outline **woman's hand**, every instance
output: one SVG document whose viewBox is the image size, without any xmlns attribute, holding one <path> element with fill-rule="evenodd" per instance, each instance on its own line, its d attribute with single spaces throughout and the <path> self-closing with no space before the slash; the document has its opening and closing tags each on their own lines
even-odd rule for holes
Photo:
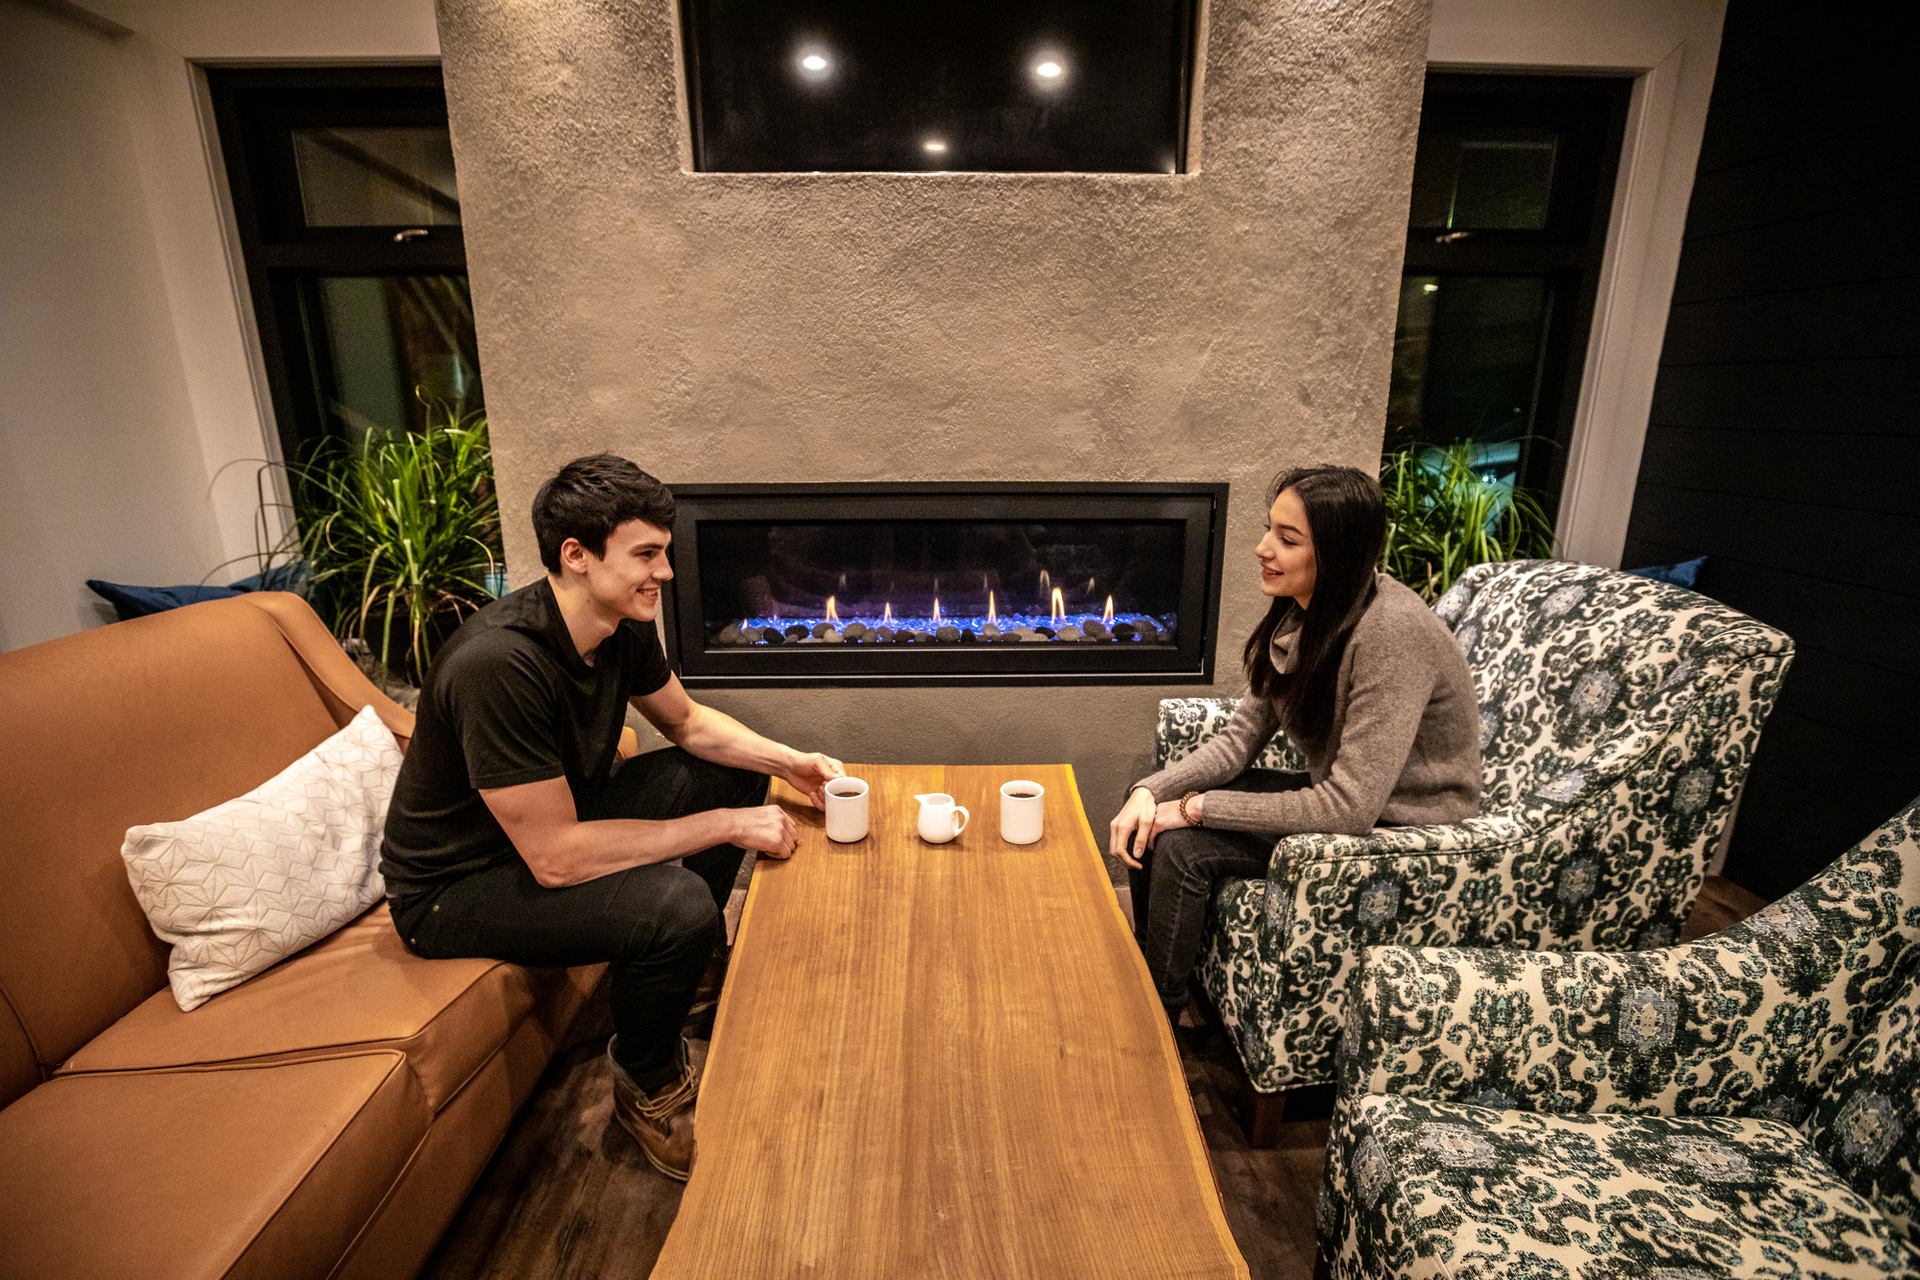
<svg viewBox="0 0 1920 1280">
<path fill-rule="evenodd" d="M 1142 860 L 1160 834 L 1192 826 L 1181 814 L 1177 800 L 1155 803 L 1150 791 L 1136 787 L 1110 825 L 1110 852 L 1131 869 L 1142 869 Z M 1203 797 L 1197 795 L 1187 803 L 1189 811 L 1197 820 L 1202 817 L 1200 810 Z"/>
<path fill-rule="evenodd" d="M 1142 868 L 1141 858 L 1150 847 L 1158 808 L 1151 791 L 1137 786 L 1129 794 L 1126 801 L 1110 823 L 1110 853 L 1130 868 L 1137 870 Z"/>
<path fill-rule="evenodd" d="M 1110 823 L 1110 852 L 1131 869 L 1141 869 L 1143 856 L 1150 849 L 1157 824 L 1158 811 L 1166 806 L 1157 805 L 1151 792 L 1141 786 L 1132 790 L 1123 806 Z"/>
</svg>

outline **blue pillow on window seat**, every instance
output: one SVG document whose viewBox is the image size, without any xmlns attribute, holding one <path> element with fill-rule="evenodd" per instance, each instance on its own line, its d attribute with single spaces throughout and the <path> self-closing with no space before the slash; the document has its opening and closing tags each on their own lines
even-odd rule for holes
<svg viewBox="0 0 1920 1280">
<path fill-rule="evenodd" d="M 1695 590 L 1698 576 L 1707 557 L 1701 556 L 1677 564 L 1645 567 L 1628 570 L 1633 574 Z"/>
<path fill-rule="evenodd" d="M 231 587 L 206 585 L 185 585 L 162 587 L 127 585 L 90 579 L 85 583 L 90 589 L 110 603 L 121 621 L 157 613 L 193 603 L 236 596 L 243 593 Z"/>
<path fill-rule="evenodd" d="M 227 586 L 197 584 L 157 587 L 121 584 L 91 579 L 85 581 L 88 587 L 112 605 L 119 620 L 123 621 L 209 600 L 222 599 L 257 590 L 290 590 L 299 592 L 305 577 L 295 566 L 276 566 L 263 572 L 235 582 Z"/>
<path fill-rule="evenodd" d="M 235 592 L 262 591 L 289 591 L 304 595 L 307 574 L 304 564 L 281 564 L 229 584 Z"/>
</svg>

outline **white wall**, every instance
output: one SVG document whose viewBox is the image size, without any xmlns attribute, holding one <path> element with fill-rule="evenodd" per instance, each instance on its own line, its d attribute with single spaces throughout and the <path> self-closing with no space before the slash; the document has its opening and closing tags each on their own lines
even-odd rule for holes
<svg viewBox="0 0 1920 1280">
<path fill-rule="evenodd" d="M 0 158 L 9 177 L 0 196 L 0 334 L 0 650 L 60 635 L 108 618 L 81 583 L 88 576 L 158 584 L 229 578 L 217 565 L 255 550 L 253 460 L 273 455 L 277 444 L 199 67 L 207 64 L 432 61 L 439 55 L 432 0 L 89 0 L 81 5 L 0 0 Z"/>
<path fill-rule="evenodd" d="M 0 0 L 0 172 L 10 176 L 0 191 L 0 454 L 0 647 L 15 647 L 76 630 L 105 615 L 82 581 L 89 577 L 148 583 L 195 582 L 225 556 L 206 495 L 207 482 L 183 367 L 172 337 L 161 255 L 141 192 L 142 184 L 114 38 L 57 13 Z"/>
<path fill-rule="evenodd" d="M 1560 555 L 1619 568 L 1717 58 L 1726 0 L 1609 0 L 1602 4 L 1570 0 L 1434 0 L 1427 57 L 1431 68 L 1632 74 L 1635 79 L 1558 524 Z"/>
</svg>

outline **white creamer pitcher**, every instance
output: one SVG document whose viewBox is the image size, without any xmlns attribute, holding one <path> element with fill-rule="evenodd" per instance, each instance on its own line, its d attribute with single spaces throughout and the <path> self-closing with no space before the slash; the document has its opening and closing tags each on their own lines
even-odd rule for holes
<svg viewBox="0 0 1920 1280">
<path fill-rule="evenodd" d="M 968 808 L 957 804 L 953 796 L 946 793 L 927 793 L 913 796 L 919 802 L 918 831 L 921 839 L 929 843 L 942 844 L 953 840 L 964 830 L 970 819 Z"/>
</svg>

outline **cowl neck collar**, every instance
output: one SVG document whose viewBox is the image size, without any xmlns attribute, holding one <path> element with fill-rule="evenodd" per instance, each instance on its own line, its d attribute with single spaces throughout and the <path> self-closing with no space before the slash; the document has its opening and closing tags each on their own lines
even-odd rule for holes
<svg viewBox="0 0 1920 1280">
<path fill-rule="evenodd" d="M 1292 672 L 1297 656 L 1297 646 L 1304 619 L 1304 612 L 1296 608 L 1283 621 L 1270 638 L 1269 648 L 1271 661 L 1276 672 L 1282 674 Z"/>
<path fill-rule="evenodd" d="M 1270 657 L 1276 673 L 1285 674 L 1293 670 L 1298 659 L 1298 643 L 1306 612 L 1296 608 L 1282 622 L 1270 639 Z M 1343 619 L 1340 628 L 1342 634 L 1349 633 L 1379 593 L 1381 576 L 1377 573 L 1371 590 L 1363 593 Z"/>
</svg>

